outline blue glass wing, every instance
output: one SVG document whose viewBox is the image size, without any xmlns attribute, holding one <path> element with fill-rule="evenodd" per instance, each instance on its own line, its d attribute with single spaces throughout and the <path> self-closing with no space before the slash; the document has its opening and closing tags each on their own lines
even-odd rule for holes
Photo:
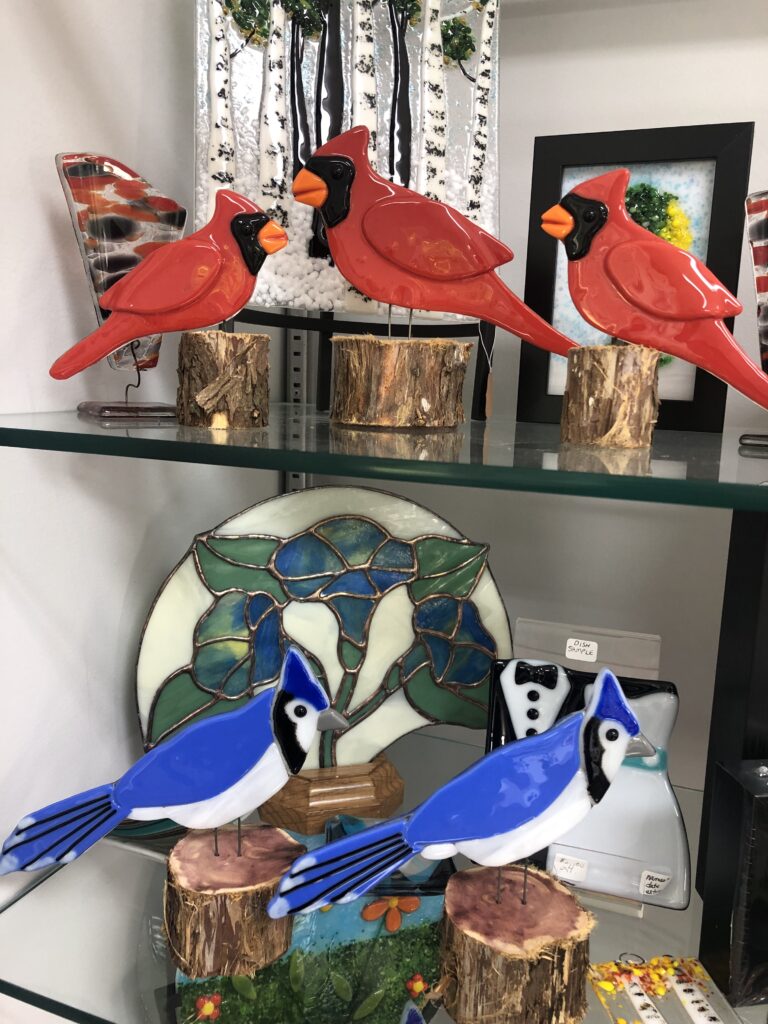
<svg viewBox="0 0 768 1024">
<path fill-rule="evenodd" d="M 490 837 L 508 832 L 541 814 L 558 797 L 581 767 L 580 738 L 583 713 L 576 713 L 562 720 L 557 726 L 539 735 L 517 741 L 493 750 L 430 797 L 412 813 L 405 830 L 405 838 L 413 846 Z"/>
<path fill-rule="evenodd" d="M 147 753 L 129 769 L 115 785 L 115 799 L 121 807 L 137 809 L 144 807 L 173 806 L 208 799 L 220 793 L 244 776 L 256 763 L 274 740 L 270 712 L 275 689 L 271 688 L 261 692 L 240 709 L 196 722 Z"/>
</svg>

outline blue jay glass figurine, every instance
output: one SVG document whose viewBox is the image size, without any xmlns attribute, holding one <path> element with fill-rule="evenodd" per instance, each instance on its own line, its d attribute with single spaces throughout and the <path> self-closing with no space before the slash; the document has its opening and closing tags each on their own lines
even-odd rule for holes
<svg viewBox="0 0 768 1024">
<path fill-rule="evenodd" d="M 263 691 L 236 711 L 198 721 L 145 754 L 116 782 L 88 790 L 48 806 L 24 817 L 2 847 L 0 875 L 20 870 L 34 870 L 74 860 L 127 817 L 137 820 L 171 819 L 190 829 L 214 829 L 247 815 L 279 791 L 291 775 L 300 772 L 316 730 L 346 728 L 343 717 L 330 708 L 328 698 L 301 652 L 292 647 L 287 654 L 277 686 Z"/>
<path fill-rule="evenodd" d="M 600 673 L 587 708 L 564 719 L 552 729 L 493 750 L 440 789 L 408 815 L 379 824 L 299 857 L 282 880 L 268 911 L 273 918 L 356 899 L 417 854 L 429 859 L 443 859 L 460 853 L 484 866 L 499 866 L 532 855 L 570 830 L 605 794 L 627 755 L 649 756 L 653 752 L 611 671 Z"/>
</svg>

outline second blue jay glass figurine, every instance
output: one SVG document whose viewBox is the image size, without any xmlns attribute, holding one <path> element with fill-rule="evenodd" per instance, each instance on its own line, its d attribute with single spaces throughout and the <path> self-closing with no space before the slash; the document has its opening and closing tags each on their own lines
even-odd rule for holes
<svg viewBox="0 0 768 1024">
<path fill-rule="evenodd" d="M 647 740 L 614 675 L 606 669 L 599 676 L 586 709 L 568 716 L 549 730 L 493 750 L 440 789 L 408 815 L 387 821 L 299 857 L 284 877 L 268 910 L 274 918 L 358 898 L 418 853 L 428 859 L 441 859 L 461 853 L 481 865 L 499 866 L 530 856 L 572 829 L 606 793 L 626 756 L 650 756 L 655 750 Z"/>
<path fill-rule="evenodd" d="M 314 676 L 304 656 L 294 647 L 286 655 L 278 686 L 263 691 L 241 708 L 228 714 L 200 720 L 145 754 L 118 780 L 72 796 L 24 816 L 2 847 L 0 874 L 39 869 L 73 861 L 125 819 L 146 820 L 169 818 L 188 828 L 214 829 L 249 814 L 283 787 L 291 774 L 298 774 L 317 730 L 346 728 L 344 719 L 330 708 L 327 695 Z"/>
</svg>

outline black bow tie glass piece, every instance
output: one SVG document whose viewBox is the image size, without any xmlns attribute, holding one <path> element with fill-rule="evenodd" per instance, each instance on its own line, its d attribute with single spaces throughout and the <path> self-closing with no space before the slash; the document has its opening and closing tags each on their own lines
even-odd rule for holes
<svg viewBox="0 0 768 1024">
<path fill-rule="evenodd" d="M 533 683 L 543 686 L 549 689 L 555 689 L 558 681 L 558 669 L 556 665 L 534 665 L 521 661 L 515 666 L 515 685 L 521 685 Z"/>
</svg>

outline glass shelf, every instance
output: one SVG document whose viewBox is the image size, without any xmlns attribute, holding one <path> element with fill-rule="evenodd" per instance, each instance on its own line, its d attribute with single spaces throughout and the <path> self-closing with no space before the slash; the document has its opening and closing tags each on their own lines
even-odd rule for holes
<svg viewBox="0 0 768 1024">
<path fill-rule="evenodd" d="M 512 417 L 496 416 L 487 423 L 471 422 L 454 431 L 405 431 L 352 428 L 331 424 L 327 415 L 306 407 L 273 404 L 268 428 L 219 432 L 170 424 L 147 426 L 95 422 L 71 412 L 0 415 L 0 445 L 7 446 L 390 480 L 411 481 L 752 510 L 768 510 L 768 461 L 758 453 L 738 448 L 738 433 L 724 435 L 658 431 L 652 450 L 608 450 L 560 447 L 558 425 L 516 423 Z"/>
</svg>

